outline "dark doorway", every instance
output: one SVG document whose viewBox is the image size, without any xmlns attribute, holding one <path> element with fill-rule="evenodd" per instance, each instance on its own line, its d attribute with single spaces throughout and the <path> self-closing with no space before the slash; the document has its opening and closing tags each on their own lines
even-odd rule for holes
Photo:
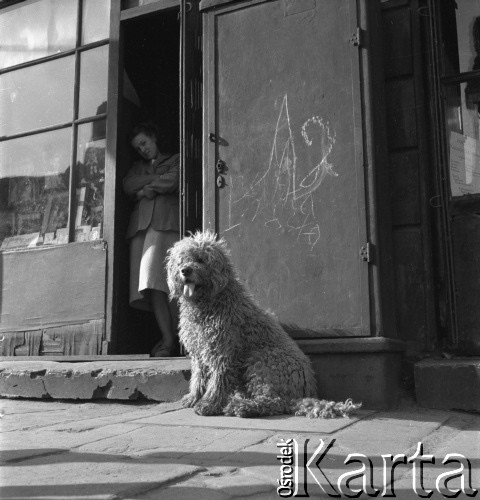
<svg viewBox="0 0 480 500">
<path fill-rule="evenodd" d="M 179 9 L 169 9 L 128 20 L 122 23 L 123 75 L 123 105 L 120 119 L 121 139 L 123 143 L 119 149 L 125 153 L 120 155 L 121 165 L 117 166 L 124 176 L 136 158 L 128 143 L 128 133 L 136 123 L 143 121 L 151 121 L 157 124 L 160 132 L 159 147 L 162 152 L 171 153 L 179 152 L 179 137 L 180 117 L 179 110 L 180 34 Z M 128 240 L 118 242 L 119 247 L 117 255 L 122 261 L 123 273 L 119 284 L 122 288 L 120 302 L 123 306 L 118 314 L 118 339 L 115 352 L 126 354 L 145 354 L 150 352 L 153 346 L 161 337 L 153 313 L 134 309 L 128 304 L 129 247 Z M 128 220 L 133 204 L 123 193 L 116 209 L 117 215 L 125 219 L 121 225 Z"/>
<path fill-rule="evenodd" d="M 138 97 L 140 108 L 138 118 L 142 120 L 153 120 L 159 127 L 162 135 L 160 147 L 173 152 L 179 152 L 179 56 L 180 30 L 177 9 L 142 18 L 127 22 L 124 33 L 124 70 L 132 86 Z"/>
</svg>

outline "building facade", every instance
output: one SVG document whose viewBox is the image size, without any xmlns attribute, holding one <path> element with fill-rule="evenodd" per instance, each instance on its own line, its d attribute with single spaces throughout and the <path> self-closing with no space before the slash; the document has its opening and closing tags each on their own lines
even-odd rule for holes
<svg viewBox="0 0 480 500">
<path fill-rule="evenodd" d="M 127 140 L 129 130 L 138 120 L 153 119 L 160 126 L 164 146 L 181 154 L 182 169 L 180 190 L 181 234 L 209 227 L 227 240 L 239 273 L 262 307 L 272 310 L 313 361 L 324 397 L 359 396 L 373 404 L 395 403 L 403 386 L 413 385 L 413 364 L 427 355 L 480 355 L 479 311 L 480 175 L 479 119 L 480 85 L 480 5 L 477 0 L 192 0 L 4 0 L 0 2 L 0 307 L 1 353 L 5 356 L 80 356 L 146 353 L 154 342 L 155 324 L 150 315 L 128 308 L 128 247 L 125 236 L 131 204 L 122 190 L 122 180 L 134 159 Z"/>
</svg>

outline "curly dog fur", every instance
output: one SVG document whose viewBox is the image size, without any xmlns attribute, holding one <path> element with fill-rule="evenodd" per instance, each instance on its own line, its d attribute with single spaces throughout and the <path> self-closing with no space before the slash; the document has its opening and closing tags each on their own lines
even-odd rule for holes
<svg viewBox="0 0 480 500">
<path fill-rule="evenodd" d="M 189 393 L 182 400 L 184 407 L 192 407 L 199 415 L 217 415 L 221 414 L 248 417 L 295 413 L 315 417 L 345 416 L 360 406 L 347 400 L 344 404 L 315 399 L 316 387 L 314 373 L 309 360 L 271 314 L 262 310 L 239 280 L 230 260 L 225 242 L 217 239 L 213 232 L 199 232 L 176 243 L 169 252 L 167 262 L 168 282 L 171 298 L 180 299 L 180 339 L 191 357 L 192 371 Z"/>
</svg>

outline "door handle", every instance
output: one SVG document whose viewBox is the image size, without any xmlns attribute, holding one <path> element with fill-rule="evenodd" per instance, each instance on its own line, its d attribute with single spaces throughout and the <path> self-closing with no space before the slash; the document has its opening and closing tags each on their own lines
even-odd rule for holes
<svg viewBox="0 0 480 500">
<path fill-rule="evenodd" d="M 210 142 L 214 143 L 220 146 L 228 146 L 229 144 L 226 140 L 216 134 L 212 132 L 208 135 Z"/>
<path fill-rule="evenodd" d="M 225 175 L 228 170 L 228 168 L 224 160 L 219 159 L 216 164 L 216 169 L 218 174 Z"/>
</svg>

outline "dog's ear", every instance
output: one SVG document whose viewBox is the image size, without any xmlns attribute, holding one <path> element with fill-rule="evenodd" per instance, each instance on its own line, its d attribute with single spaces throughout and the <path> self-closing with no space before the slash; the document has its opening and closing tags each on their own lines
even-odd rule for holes
<svg viewBox="0 0 480 500">
<path fill-rule="evenodd" d="M 224 272 L 220 269 L 219 269 L 214 273 L 210 277 L 212 285 L 212 296 L 213 296 L 221 292 L 228 284 L 230 280 L 229 275 Z"/>
<path fill-rule="evenodd" d="M 208 256 L 209 260 L 209 266 L 213 271 L 210 276 L 210 278 L 212 285 L 212 294 L 215 295 L 224 289 L 232 279 L 233 273 L 233 269 L 229 257 L 229 253 L 223 240 L 221 241 L 216 241 L 213 245 L 209 246 Z"/>
</svg>

